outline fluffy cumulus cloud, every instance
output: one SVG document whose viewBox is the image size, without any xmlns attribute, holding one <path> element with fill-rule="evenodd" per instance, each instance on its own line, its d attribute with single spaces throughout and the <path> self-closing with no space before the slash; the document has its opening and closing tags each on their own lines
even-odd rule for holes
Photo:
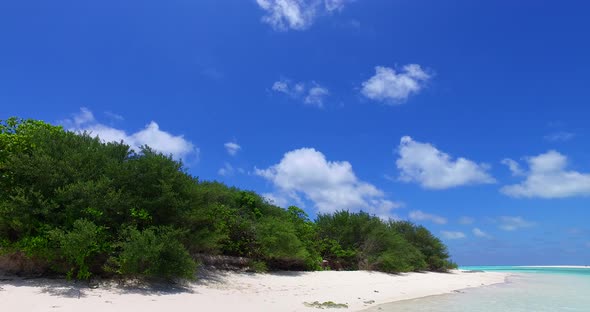
<svg viewBox="0 0 590 312">
<path fill-rule="evenodd" d="M 310 27 L 314 22 L 317 17 L 337 11 L 341 11 L 348 2 L 352 2 L 354 0 L 256 0 L 259 7 L 265 11 L 265 15 L 262 17 L 262 21 L 268 24 L 274 29 L 279 31 L 296 30 L 304 30 Z"/>
<path fill-rule="evenodd" d="M 557 198 L 561 198 L 577 196 L 590 196 L 590 173 L 583 173 L 571 170 L 567 170 L 568 160 L 566 156 L 556 151 L 549 151 L 534 157 L 525 158 L 529 167 L 528 171 L 524 173 L 525 179 L 521 183 L 505 186 L 500 191 L 508 196 L 517 197 L 522 197 Z"/>
<path fill-rule="evenodd" d="M 493 237 L 482 230 L 478 228 L 473 228 L 472 233 L 477 237 L 483 238 L 487 238 L 489 239 Z"/>
<path fill-rule="evenodd" d="M 228 154 L 232 156 L 235 156 L 241 148 L 241 146 L 234 142 L 228 142 L 224 144 L 224 146 Z"/>
<path fill-rule="evenodd" d="M 255 174 L 265 178 L 274 184 L 278 191 L 271 196 L 266 196 L 281 202 L 285 202 L 287 197 L 292 202 L 301 203 L 303 198 L 311 201 L 320 212 L 327 213 L 342 210 L 358 211 L 363 210 L 385 218 L 391 215 L 391 210 L 400 206 L 400 204 L 387 199 L 383 192 L 373 185 L 362 181 L 357 178 L 350 163 L 345 161 L 328 161 L 322 153 L 312 148 L 302 148 L 285 153 L 280 162 L 266 169 L 255 169 Z"/>
<path fill-rule="evenodd" d="M 467 159 L 461 157 L 454 159 L 449 155 L 439 150 L 431 144 L 414 141 L 410 136 L 403 136 L 398 149 L 399 157 L 396 162 L 397 167 L 400 171 L 400 180 L 406 182 L 417 182 L 423 187 L 429 189 L 445 189 L 465 185 L 478 184 L 495 183 L 495 179 L 488 173 L 489 167 L 485 164 L 479 164 Z"/>
<path fill-rule="evenodd" d="M 499 228 L 505 231 L 513 231 L 521 229 L 530 227 L 534 225 L 534 223 L 526 220 L 524 218 L 517 216 L 501 216 L 503 217 L 499 217 L 497 221 L 499 225 Z"/>
<path fill-rule="evenodd" d="M 103 142 L 124 142 L 136 150 L 141 146 L 146 145 L 157 151 L 167 154 L 171 154 L 176 159 L 186 159 L 189 157 L 198 157 L 199 149 L 181 135 L 174 135 L 160 129 L 159 125 L 153 121 L 146 125 L 145 128 L 133 133 L 128 133 L 124 130 L 115 128 L 101 123 L 96 120 L 92 112 L 86 108 L 81 108 L 80 112 L 76 114 L 71 118 L 63 121 L 64 127 L 70 131 L 81 132 L 86 132 L 93 136 L 98 136 Z"/>
<path fill-rule="evenodd" d="M 426 213 L 419 210 L 414 210 L 416 211 L 411 211 L 409 214 L 409 219 L 413 220 L 414 221 L 430 221 L 437 224 L 445 224 L 447 223 L 447 219 L 443 217 L 437 215 L 431 214 Z"/>
<path fill-rule="evenodd" d="M 449 240 L 460 239 L 465 238 L 466 236 L 463 232 L 455 231 L 441 231 L 441 234 L 442 238 Z"/>
<path fill-rule="evenodd" d="M 398 104 L 403 102 L 410 96 L 417 93 L 423 89 L 426 83 L 432 76 L 422 69 L 420 65 L 416 64 L 410 64 L 404 66 L 400 72 L 396 72 L 393 68 L 378 66 L 375 68 L 376 74 L 363 83 L 361 91 L 364 96 L 370 99 L 383 102 L 389 104 Z"/>
<path fill-rule="evenodd" d="M 307 83 L 300 82 L 294 83 L 287 79 L 282 79 L 273 83 L 271 90 L 275 92 L 285 94 L 294 99 L 301 100 L 304 104 L 321 108 L 324 104 L 325 99 L 330 93 L 328 89 L 320 85 L 315 82 Z"/>
</svg>

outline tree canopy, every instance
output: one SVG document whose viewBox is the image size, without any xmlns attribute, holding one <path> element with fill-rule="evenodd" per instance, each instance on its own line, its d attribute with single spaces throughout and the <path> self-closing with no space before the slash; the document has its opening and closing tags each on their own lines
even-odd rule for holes
<svg viewBox="0 0 590 312">
<path fill-rule="evenodd" d="M 0 255 L 21 254 L 26 259 L 33 260 L 42 273 L 57 273 L 84 280 L 94 275 L 109 275 L 159 277 L 192 277 L 197 266 L 194 255 L 200 254 L 248 257 L 259 270 L 319 270 L 324 259 L 331 269 L 356 270 L 360 269 L 399 272 L 426 270 L 443 271 L 454 266 L 443 243 L 425 228 L 405 221 L 385 221 L 363 212 L 356 213 L 345 211 L 319 215 L 312 222 L 302 209 L 292 206 L 285 209 L 275 206 L 256 193 L 227 186 L 218 182 L 201 181 L 187 173 L 182 163 L 145 146 L 136 152 L 123 142 L 105 143 L 87 133 L 75 133 L 40 121 L 11 118 L 0 123 Z"/>
</svg>

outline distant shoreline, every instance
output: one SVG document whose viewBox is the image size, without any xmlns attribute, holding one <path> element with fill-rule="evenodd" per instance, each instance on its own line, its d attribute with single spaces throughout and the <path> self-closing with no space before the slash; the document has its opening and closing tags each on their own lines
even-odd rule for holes
<svg viewBox="0 0 590 312">
<path fill-rule="evenodd" d="M 154 311 L 171 310 L 179 312 L 199 310 L 210 311 L 241 311 L 245 312 L 272 311 L 317 311 L 313 304 L 329 303 L 347 305 L 346 311 L 360 311 L 382 304 L 455 292 L 465 289 L 503 283 L 510 274 L 495 272 L 464 272 L 454 270 L 449 273 L 424 273 L 390 274 L 368 271 L 279 272 L 267 274 L 241 273 L 222 271 L 206 272 L 201 278 L 180 288 L 119 287 L 108 283 L 101 283 L 98 288 L 90 288 L 81 283 L 67 282 L 63 280 L 31 279 L 3 279 L 0 283 L 0 300 L 7 311 L 51 310 L 54 306 L 66 311 L 82 310 L 86 312 L 111 311 Z"/>
<path fill-rule="evenodd" d="M 528 268 L 563 268 L 582 269 L 590 269 L 590 266 L 572 265 L 536 265 L 534 266 L 515 266 L 513 267 Z"/>
<path fill-rule="evenodd" d="M 486 268 L 560 268 L 583 269 L 590 269 L 590 265 L 475 265 L 471 266 L 459 266 L 459 270 L 481 270 L 485 271 Z"/>
</svg>

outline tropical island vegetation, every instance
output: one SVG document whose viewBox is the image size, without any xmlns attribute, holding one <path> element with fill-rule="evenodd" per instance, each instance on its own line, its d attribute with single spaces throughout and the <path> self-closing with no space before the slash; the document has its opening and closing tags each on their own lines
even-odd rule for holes
<svg viewBox="0 0 590 312">
<path fill-rule="evenodd" d="M 431 271 L 445 271 L 456 266 L 450 259 L 446 246 L 424 227 L 406 221 L 384 220 L 364 212 L 339 211 L 331 214 L 320 214 L 312 221 L 301 208 L 292 206 L 285 209 L 277 206 L 255 193 L 228 186 L 218 182 L 202 181 L 188 173 L 181 162 L 145 146 L 136 152 L 123 142 L 104 142 L 88 133 L 75 133 L 42 121 L 11 118 L 0 122 L 0 257 L 6 261 L 18 262 L 17 273 L 64 274 L 70 278 L 87 279 L 93 276 L 192 278 L 199 263 L 199 255 L 220 255 L 246 258 L 252 270 L 374 270 L 386 272 Z"/>
</svg>

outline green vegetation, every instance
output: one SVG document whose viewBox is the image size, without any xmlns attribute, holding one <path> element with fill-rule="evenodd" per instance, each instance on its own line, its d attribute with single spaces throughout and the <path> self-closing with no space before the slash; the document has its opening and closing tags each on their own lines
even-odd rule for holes
<svg viewBox="0 0 590 312">
<path fill-rule="evenodd" d="M 316 301 L 311 303 L 307 302 L 303 302 L 305 306 L 310 307 L 321 309 L 338 308 L 348 308 L 348 304 L 337 303 L 331 302 L 333 301 L 328 301 L 321 303 L 318 301 Z"/>
<path fill-rule="evenodd" d="M 197 266 L 194 256 L 199 254 L 247 257 L 253 270 L 317 270 L 322 268 L 322 260 L 327 260 L 328 268 L 351 270 L 363 269 L 396 272 L 427 270 L 443 271 L 454 266 L 444 245 L 426 229 L 408 222 L 386 221 L 362 212 L 352 213 L 345 211 L 319 215 L 314 222 L 299 208 L 293 206 L 285 209 L 273 205 L 254 192 L 245 191 L 215 182 L 202 181 L 188 174 L 181 163 L 146 146 L 135 152 L 123 143 L 105 143 L 87 134 L 76 134 L 40 121 L 12 118 L 0 123 L 0 255 L 20 255 L 14 259 L 28 259 L 47 273 L 64 274 L 72 278 L 87 279 L 94 275 L 111 275 L 168 278 L 191 278 Z"/>
<path fill-rule="evenodd" d="M 120 251 L 114 259 L 114 267 L 118 268 L 117 273 L 124 275 L 171 278 L 178 277 L 190 278 L 193 276 L 196 264 L 195 263 L 185 248 L 178 240 L 179 232 L 167 227 L 151 227 L 139 232 L 135 227 L 130 227 L 123 231 L 122 242 L 116 246 L 120 247 Z"/>
</svg>

